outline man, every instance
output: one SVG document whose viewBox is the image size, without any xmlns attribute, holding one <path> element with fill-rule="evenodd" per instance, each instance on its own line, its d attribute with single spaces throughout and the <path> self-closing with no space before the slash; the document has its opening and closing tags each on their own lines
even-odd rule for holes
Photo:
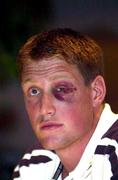
<svg viewBox="0 0 118 180">
<path fill-rule="evenodd" d="M 31 151 L 26 153 L 14 172 L 14 180 L 66 180 L 114 180 L 118 179 L 118 143 L 118 116 L 112 112 L 109 105 L 104 103 L 106 91 L 103 68 L 103 56 L 101 48 L 92 39 L 85 35 L 83 35 L 70 29 L 56 29 L 39 34 L 29 39 L 21 49 L 18 56 L 18 63 L 21 85 L 23 90 L 26 107 L 33 129 L 43 148 L 35 148 Z"/>
</svg>

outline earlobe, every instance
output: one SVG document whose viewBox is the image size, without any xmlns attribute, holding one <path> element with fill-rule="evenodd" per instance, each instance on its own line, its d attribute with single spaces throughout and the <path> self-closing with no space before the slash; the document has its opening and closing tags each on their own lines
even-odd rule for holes
<svg viewBox="0 0 118 180">
<path fill-rule="evenodd" d="M 103 77 L 99 75 L 99 76 L 96 77 L 93 81 L 91 85 L 92 87 L 92 95 L 93 105 L 96 106 L 101 104 L 104 100 L 106 93 L 106 89 L 105 82 Z"/>
</svg>

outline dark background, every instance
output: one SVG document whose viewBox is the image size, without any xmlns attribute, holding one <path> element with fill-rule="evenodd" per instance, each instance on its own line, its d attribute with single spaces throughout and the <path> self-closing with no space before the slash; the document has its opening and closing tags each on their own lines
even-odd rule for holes
<svg viewBox="0 0 118 180">
<path fill-rule="evenodd" d="M 29 123 L 27 115 L 25 111 L 22 94 L 19 83 L 17 75 L 16 64 L 16 58 L 18 51 L 20 47 L 30 36 L 42 31 L 47 30 L 52 28 L 63 27 L 67 27 L 84 32 L 93 37 L 100 44 L 104 51 L 105 61 L 105 75 L 106 79 L 107 91 L 106 101 L 111 104 L 112 110 L 117 113 L 118 111 L 118 74 L 117 76 L 118 68 L 118 1 L 116 0 L 45 0 L 38 0 L 38 2 L 35 0 L 0 0 L 0 180 L 10 180 L 13 169 L 26 150 L 33 144 L 36 140 Z"/>
</svg>

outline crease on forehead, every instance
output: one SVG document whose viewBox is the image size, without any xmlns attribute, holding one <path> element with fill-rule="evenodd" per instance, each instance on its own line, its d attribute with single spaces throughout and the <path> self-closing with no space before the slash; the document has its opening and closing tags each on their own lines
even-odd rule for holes
<svg viewBox="0 0 118 180">
<path fill-rule="evenodd" d="M 24 81 L 27 81 L 31 79 L 29 78 L 33 75 L 39 76 L 43 78 L 48 77 L 46 76 L 50 76 L 53 80 L 54 76 L 51 75 L 55 74 L 55 77 L 57 72 L 57 76 L 61 76 L 61 72 L 70 72 L 71 66 L 73 65 L 70 65 L 67 63 L 65 61 L 56 59 L 55 61 L 53 60 L 49 61 L 47 60 L 43 60 L 38 62 L 34 62 L 30 64 L 25 66 L 22 75 L 23 73 L 23 77 Z"/>
</svg>

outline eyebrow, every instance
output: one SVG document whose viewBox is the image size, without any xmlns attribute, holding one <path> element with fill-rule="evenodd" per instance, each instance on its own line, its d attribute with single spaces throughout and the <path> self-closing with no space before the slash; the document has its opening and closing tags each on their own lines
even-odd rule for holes
<svg viewBox="0 0 118 180">
<path fill-rule="evenodd" d="M 21 82 L 22 85 L 29 83 L 33 83 L 36 82 L 29 78 L 26 79 Z"/>
</svg>

